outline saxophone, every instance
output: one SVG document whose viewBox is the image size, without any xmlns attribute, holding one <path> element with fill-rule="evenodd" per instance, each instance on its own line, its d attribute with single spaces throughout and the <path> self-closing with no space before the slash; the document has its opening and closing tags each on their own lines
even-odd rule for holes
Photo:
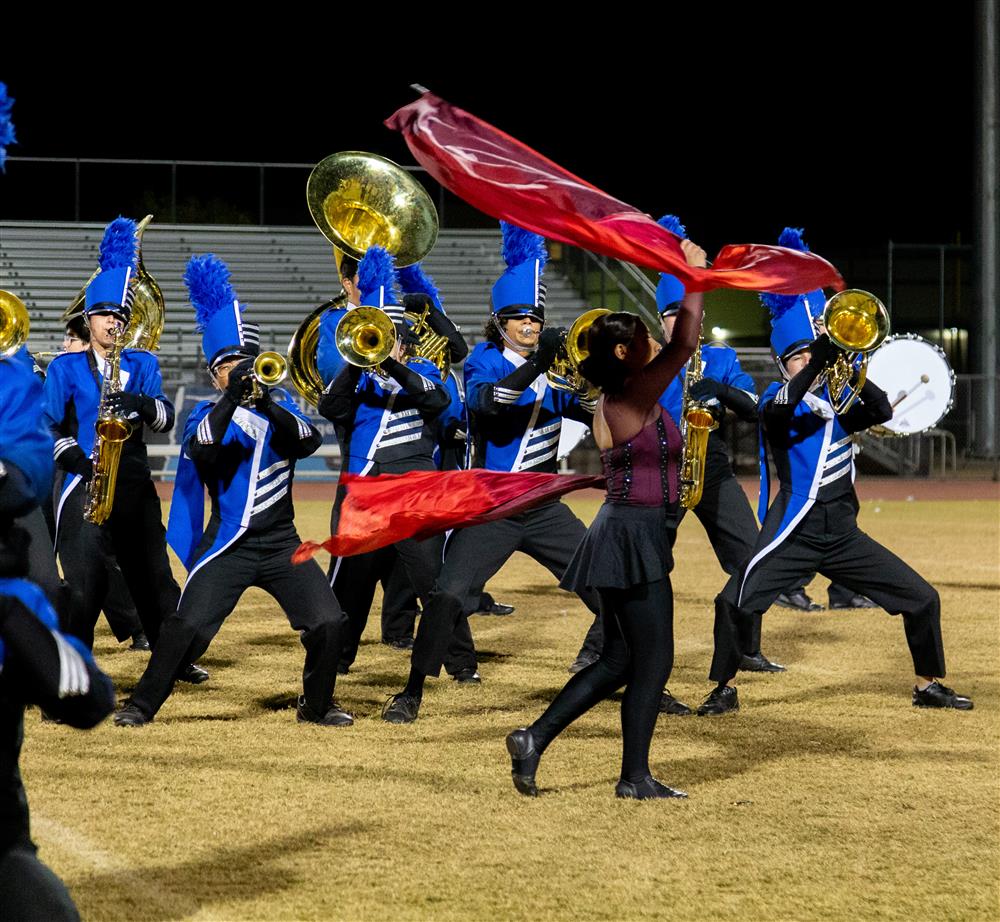
<svg viewBox="0 0 1000 922">
<path fill-rule="evenodd" d="M 133 426 L 126 418 L 115 415 L 109 404 L 110 396 L 121 391 L 120 368 L 121 353 L 125 343 L 124 329 L 120 324 L 114 335 L 114 340 L 107 354 L 95 429 L 96 435 L 92 458 L 94 467 L 93 476 L 88 486 L 88 494 L 84 514 L 85 520 L 98 525 L 104 523 L 111 514 L 121 453 L 123 444 L 132 434 Z"/>
<path fill-rule="evenodd" d="M 701 500 L 704 485 L 705 465 L 709 435 L 719 425 L 708 405 L 691 399 L 689 391 L 692 384 L 702 380 L 703 374 L 701 348 L 703 333 L 699 332 L 698 342 L 688 363 L 683 385 L 680 426 L 683 443 L 680 470 L 680 505 L 686 509 L 693 509 Z"/>
</svg>

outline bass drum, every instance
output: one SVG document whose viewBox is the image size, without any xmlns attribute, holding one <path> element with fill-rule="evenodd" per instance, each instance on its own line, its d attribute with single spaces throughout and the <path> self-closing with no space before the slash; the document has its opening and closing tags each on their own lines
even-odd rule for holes
<svg viewBox="0 0 1000 922">
<path fill-rule="evenodd" d="M 943 351 L 936 345 L 914 334 L 887 337 L 883 345 L 868 357 L 868 378 L 886 393 L 893 408 L 893 418 L 883 424 L 869 429 L 870 433 L 881 436 L 909 436 L 933 428 L 947 413 L 953 404 L 955 376 Z"/>
</svg>

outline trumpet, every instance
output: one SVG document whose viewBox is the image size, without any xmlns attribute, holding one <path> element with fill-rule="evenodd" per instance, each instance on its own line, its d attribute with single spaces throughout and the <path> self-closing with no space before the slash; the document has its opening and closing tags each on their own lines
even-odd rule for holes
<svg viewBox="0 0 1000 922">
<path fill-rule="evenodd" d="M 565 335 L 551 367 L 545 374 L 552 389 L 573 392 L 583 399 L 594 399 L 598 392 L 583 376 L 579 370 L 580 363 L 590 354 L 586 338 L 593 323 L 600 317 L 612 313 L 609 309 L 597 308 L 585 312 L 576 319 Z"/>
<path fill-rule="evenodd" d="M 285 357 L 274 351 L 266 351 L 259 354 L 254 361 L 251 374 L 252 381 L 250 399 L 254 401 L 261 399 L 264 386 L 270 387 L 275 386 L 285 379 L 288 374 L 288 363 Z"/>
<path fill-rule="evenodd" d="M 360 367 L 374 370 L 392 354 L 396 340 L 394 323 L 387 313 L 379 308 L 362 306 L 350 311 L 342 317 L 337 326 L 336 335 L 336 345 L 339 353 L 347 363 Z"/>
<path fill-rule="evenodd" d="M 11 357 L 22 347 L 27 340 L 30 329 L 30 321 L 27 309 L 23 302 L 15 295 L 8 291 L 0 290 L 0 359 Z"/>
<path fill-rule="evenodd" d="M 883 303 L 871 293 L 857 289 L 847 289 L 834 295 L 827 301 L 823 311 L 822 322 L 830 339 L 842 352 L 823 372 L 830 394 L 830 401 L 835 413 L 842 414 L 856 401 L 867 376 L 868 356 L 882 345 L 889 333 L 890 323 L 888 313 Z"/>
</svg>

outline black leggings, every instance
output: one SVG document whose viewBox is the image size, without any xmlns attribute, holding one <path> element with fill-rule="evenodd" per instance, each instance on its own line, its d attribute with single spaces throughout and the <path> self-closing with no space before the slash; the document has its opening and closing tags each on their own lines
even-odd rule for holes
<svg viewBox="0 0 1000 922">
<path fill-rule="evenodd" d="M 670 578 L 625 589 L 599 589 L 600 613 L 605 639 L 600 659 L 571 678 L 539 719 L 530 727 L 537 750 L 543 751 L 561 731 L 596 704 L 623 686 L 625 690 L 621 710 L 623 745 L 621 780 L 636 783 L 650 774 L 648 759 L 650 743 L 657 719 L 662 690 L 670 674 L 673 660 L 673 599 Z"/>
</svg>

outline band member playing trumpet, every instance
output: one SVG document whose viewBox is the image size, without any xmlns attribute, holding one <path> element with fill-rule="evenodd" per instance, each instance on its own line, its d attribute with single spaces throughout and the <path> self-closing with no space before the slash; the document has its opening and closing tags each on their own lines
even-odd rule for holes
<svg viewBox="0 0 1000 922">
<path fill-rule="evenodd" d="M 84 308 L 91 339 L 86 351 L 60 354 L 50 362 L 44 387 L 44 413 L 55 438 L 55 462 L 64 472 L 63 488 L 56 509 L 57 546 L 64 574 L 73 595 L 73 611 L 69 630 L 92 647 L 96 621 L 107 593 L 108 575 L 105 559 L 112 555 L 117 559 L 149 643 L 155 645 L 161 622 L 175 610 L 180 591 L 170 571 L 159 500 L 151 476 L 143 434 L 145 425 L 157 432 L 168 432 L 174 425 L 174 408 L 163 392 L 158 360 L 151 352 L 122 347 L 123 332 L 130 318 L 137 261 L 136 224 L 122 217 L 109 224 L 101 244 L 100 273 L 87 285 Z M 94 467 L 97 416 L 107 414 L 131 432 L 122 444 L 117 464 L 117 485 L 113 495 L 100 498 L 112 507 L 108 519 L 99 525 L 85 519 Z M 120 390 L 105 387 L 105 375 L 113 351 L 117 356 Z M 204 670 L 185 664 L 183 679 L 199 683 L 209 676 Z M 103 392 L 107 405 L 100 406 Z"/>
<path fill-rule="evenodd" d="M 762 528 L 748 561 L 734 574 L 716 600 L 715 650 L 709 678 L 719 683 L 699 709 L 699 714 L 721 714 L 738 708 L 737 690 L 731 685 L 756 617 L 770 606 L 782 590 L 816 571 L 871 599 L 892 614 L 901 614 L 916 677 L 911 703 L 918 707 L 972 709 L 972 701 L 937 681 L 945 675 L 939 594 L 913 569 L 858 528 L 856 518 L 859 507 L 854 490 L 853 434 L 888 420 L 893 414 L 885 393 L 869 379 L 860 387 L 853 381 L 856 400 L 852 405 L 840 404 L 827 381 L 827 369 L 841 352 L 825 332 L 816 337 L 816 322 L 824 304 L 822 291 L 801 295 L 762 295 L 772 319 L 771 345 L 781 380 L 771 384 L 760 400 L 762 482 L 760 496 Z M 770 450 L 781 488 L 765 514 L 770 491 L 765 450 Z"/>
<path fill-rule="evenodd" d="M 327 726 L 351 725 L 353 718 L 333 701 L 337 662 L 347 621 L 318 565 L 313 561 L 293 567 L 290 556 L 300 542 L 293 523 L 292 486 L 296 461 L 315 452 L 322 438 L 285 391 L 262 384 L 254 361 L 259 352 L 259 330 L 244 319 L 224 262 L 210 255 L 191 257 L 184 277 L 202 334 L 203 351 L 219 395 L 218 401 L 203 401 L 194 408 L 186 421 L 168 532 L 169 541 L 189 572 L 177 611 L 166 620 L 146 670 L 128 701 L 115 715 L 116 725 L 137 726 L 150 722 L 170 694 L 179 665 L 201 657 L 245 590 L 254 585 L 274 595 L 300 637 L 306 652 L 297 720 Z M 204 499 L 206 488 L 212 503 L 210 522 L 204 526 Z"/>
<path fill-rule="evenodd" d="M 491 470 L 554 472 L 562 418 L 568 416 L 590 424 L 593 412 L 577 396 L 551 388 L 545 376 L 556 356 L 562 337 L 558 329 L 543 330 L 545 316 L 542 271 L 548 255 L 542 237 L 502 222 L 506 270 L 493 287 L 487 341 L 475 346 L 465 365 L 466 396 L 472 424 L 477 464 Z M 483 586 L 517 550 L 527 553 L 560 579 L 586 529 L 562 502 L 555 502 L 525 513 L 455 532 L 449 540 L 437 587 L 436 605 L 447 614 L 432 621 L 436 629 L 451 621 L 454 631 L 432 634 L 421 622 L 407 686 L 393 700 L 382 716 L 392 722 L 412 722 L 418 715 L 425 677 L 438 675 L 446 657 L 451 667 L 476 676 L 477 660 L 468 621 L 473 591 Z M 579 594 L 591 610 L 597 612 L 597 594 L 585 589 Z"/>
<path fill-rule="evenodd" d="M 374 246 L 362 257 L 358 274 L 363 307 L 351 312 L 345 321 L 371 326 L 355 333 L 353 339 L 372 342 L 370 355 L 351 355 L 320 401 L 318 412 L 335 423 L 345 471 L 368 476 L 437 469 L 433 456 L 436 445 L 435 420 L 450 403 L 438 368 L 426 359 L 408 356 L 414 344 L 395 292 L 396 278 L 392 258 L 382 247 Z M 350 629 L 341 658 L 341 672 L 353 663 L 366 624 L 378 579 L 387 575 L 397 557 L 416 595 L 427 605 L 440 564 L 443 537 L 419 541 L 408 539 L 371 553 L 331 560 L 330 581 L 348 616 Z M 333 515 L 335 529 L 338 511 L 336 506 Z"/>
</svg>

